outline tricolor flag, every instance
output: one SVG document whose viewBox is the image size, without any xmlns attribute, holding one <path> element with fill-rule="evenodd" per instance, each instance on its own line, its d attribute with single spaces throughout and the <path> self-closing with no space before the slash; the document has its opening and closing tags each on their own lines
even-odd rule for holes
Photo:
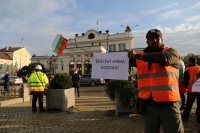
<svg viewBox="0 0 200 133">
<path fill-rule="evenodd" d="M 52 45 L 52 50 L 59 55 L 62 55 L 62 53 L 65 47 L 68 43 L 68 40 L 65 38 L 58 34 L 55 39 Z"/>
</svg>

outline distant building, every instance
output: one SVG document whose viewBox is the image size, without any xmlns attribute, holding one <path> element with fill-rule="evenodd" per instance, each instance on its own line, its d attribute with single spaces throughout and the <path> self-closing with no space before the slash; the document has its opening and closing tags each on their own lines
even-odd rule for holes
<svg viewBox="0 0 200 133">
<path fill-rule="evenodd" d="M 50 71 L 52 72 L 50 73 L 56 73 L 57 68 L 58 64 L 57 66 L 57 61 L 58 57 L 56 56 L 39 56 L 33 55 L 31 59 L 31 63 L 39 63 L 43 64 L 46 69 Z"/>
<path fill-rule="evenodd" d="M 33 56 L 31 60 L 33 64 L 33 62 L 39 62 L 43 64 L 42 62 L 45 62 L 44 66 L 47 68 L 52 67 L 54 73 L 60 73 L 65 72 L 71 74 L 73 74 L 76 69 L 78 69 L 80 74 L 91 73 L 91 66 L 92 62 L 91 57 L 94 52 L 97 53 L 118 52 L 134 49 L 135 45 L 134 44 L 134 38 L 133 38 L 131 30 L 129 26 L 127 26 L 124 32 L 120 33 L 112 34 L 107 30 L 103 33 L 102 31 L 97 31 L 93 29 L 87 31 L 87 32 L 80 34 L 82 35 L 75 34 L 75 37 L 73 38 L 68 39 L 69 42 L 67 46 L 64 50 L 62 56 L 46 57 Z M 45 57 L 46 61 L 43 61 Z"/>
<path fill-rule="evenodd" d="M 16 75 L 16 72 L 21 68 L 26 65 L 29 65 L 31 61 L 31 56 L 27 49 L 23 47 L 7 47 L 0 49 L 0 61 L 1 59 L 0 66 L 0 74 L 5 74 L 8 70 L 10 74 L 15 75 Z"/>
</svg>

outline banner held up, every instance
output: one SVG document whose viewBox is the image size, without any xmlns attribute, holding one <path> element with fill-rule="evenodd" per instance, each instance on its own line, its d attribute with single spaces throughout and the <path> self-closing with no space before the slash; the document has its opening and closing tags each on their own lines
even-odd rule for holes
<svg viewBox="0 0 200 133">
<path fill-rule="evenodd" d="M 96 78 L 111 79 L 124 80 L 128 80 L 128 66 L 129 62 L 127 52 L 115 52 L 113 53 L 94 53 L 92 60 L 92 78 Z"/>
</svg>

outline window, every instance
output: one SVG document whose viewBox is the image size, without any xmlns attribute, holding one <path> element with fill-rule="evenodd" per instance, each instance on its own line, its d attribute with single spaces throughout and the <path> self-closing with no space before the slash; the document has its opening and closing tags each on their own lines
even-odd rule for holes
<svg viewBox="0 0 200 133">
<path fill-rule="evenodd" d="M 119 51 L 125 51 L 126 49 L 126 44 L 124 42 L 123 44 L 119 44 Z"/>
<path fill-rule="evenodd" d="M 0 64 L 0 72 L 3 72 L 3 66 L 4 65 Z"/>
<path fill-rule="evenodd" d="M 116 44 L 110 44 L 109 47 L 109 51 L 112 52 L 112 51 L 116 51 Z"/>
<path fill-rule="evenodd" d="M 9 67 L 11 66 L 7 65 L 6 70 L 7 71 L 9 71 Z"/>
</svg>

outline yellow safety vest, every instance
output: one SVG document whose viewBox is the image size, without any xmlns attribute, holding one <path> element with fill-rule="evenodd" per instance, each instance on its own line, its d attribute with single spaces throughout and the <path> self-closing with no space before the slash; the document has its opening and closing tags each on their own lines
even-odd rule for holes
<svg viewBox="0 0 200 133">
<path fill-rule="evenodd" d="M 45 74 L 41 72 L 33 72 L 27 79 L 28 82 L 30 86 L 31 91 L 34 92 L 43 92 L 45 88 L 45 85 L 49 82 L 47 77 L 46 74 Z"/>
</svg>

